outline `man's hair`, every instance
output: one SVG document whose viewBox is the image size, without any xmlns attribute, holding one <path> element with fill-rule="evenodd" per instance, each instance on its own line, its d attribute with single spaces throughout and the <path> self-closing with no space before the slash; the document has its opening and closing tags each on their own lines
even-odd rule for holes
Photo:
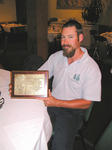
<svg viewBox="0 0 112 150">
<path fill-rule="evenodd" d="M 73 19 L 68 20 L 64 25 L 63 23 L 62 29 L 68 27 L 74 27 L 72 26 L 76 27 L 78 35 L 82 33 L 83 33 L 82 26 L 79 22 Z"/>
</svg>

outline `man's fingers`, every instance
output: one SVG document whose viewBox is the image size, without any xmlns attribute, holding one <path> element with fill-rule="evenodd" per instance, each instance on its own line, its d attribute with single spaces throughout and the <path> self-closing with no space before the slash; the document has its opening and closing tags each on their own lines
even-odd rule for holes
<svg viewBox="0 0 112 150">
<path fill-rule="evenodd" d="M 50 88 L 49 91 L 49 97 L 52 96 L 51 93 Z"/>
<path fill-rule="evenodd" d="M 12 84 L 10 82 L 9 87 L 9 94 L 11 97 L 12 89 Z"/>
</svg>

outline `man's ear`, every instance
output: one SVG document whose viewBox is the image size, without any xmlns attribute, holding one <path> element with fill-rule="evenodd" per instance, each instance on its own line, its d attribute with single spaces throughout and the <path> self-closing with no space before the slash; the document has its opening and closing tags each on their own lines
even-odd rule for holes
<svg viewBox="0 0 112 150">
<path fill-rule="evenodd" d="M 80 35 L 79 33 L 79 42 L 81 43 L 83 41 L 84 37 L 85 36 L 81 33 Z"/>
</svg>

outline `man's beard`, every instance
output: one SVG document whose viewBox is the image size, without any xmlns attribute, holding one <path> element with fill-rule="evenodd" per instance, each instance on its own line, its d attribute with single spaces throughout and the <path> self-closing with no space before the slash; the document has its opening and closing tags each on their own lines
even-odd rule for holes
<svg viewBox="0 0 112 150">
<path fill-rule="evenodd" d="M 75 53 L 75 49 L 73 49 L 70 45 L 63 45 L 62 47 L 63 51 L 63 55 L 67 57 L 68 58 L 69 58 L 73 57 Z M 72 48 L 71 51 L 68 52 L 68 48 L 71 48 Z M 67 46 L 69 47 L 67 48 L 64 47 Z"/>
</svg>

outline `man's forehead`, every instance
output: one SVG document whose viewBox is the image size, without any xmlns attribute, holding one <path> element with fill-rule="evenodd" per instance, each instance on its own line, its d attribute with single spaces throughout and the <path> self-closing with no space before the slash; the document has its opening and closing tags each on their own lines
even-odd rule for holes
<svg viewBox="0 0 112 150">
<path fill-rule="evenodd" d="M 62 34 L 62 36 L 74 36 L 73 32 L 72 34 L 68 33 L 69 34 Z"/>
<path fill-rule="evenodd" d="M 77 30 L 75 26 L 71 26 L 73 27 L 65 27 L 62 29 L 62 33 L 70 32 L 69 33 L 77 32 Z"/>
<path fill-rule="evenodd" d="M 75 28 L 70 30 L 68 29 L 67 31 L 66 29 L 62 31 L 62 35 L 71 35 L 71 36 L 75 34 L 76 35 L 77 34 L 77 30 Z"/>
</svg>

